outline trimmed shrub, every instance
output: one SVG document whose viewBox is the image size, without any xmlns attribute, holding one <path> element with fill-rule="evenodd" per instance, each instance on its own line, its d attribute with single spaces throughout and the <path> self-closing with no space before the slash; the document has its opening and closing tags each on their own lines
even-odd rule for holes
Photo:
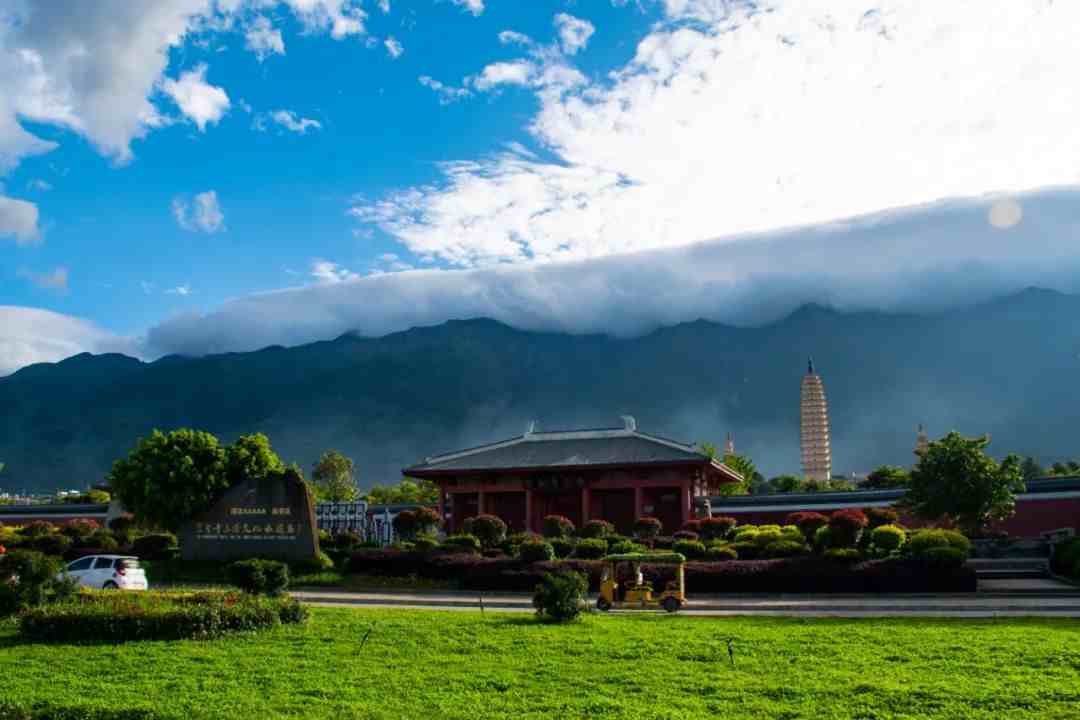
<svg viewBox="0 0 1080 720">
<path fill-rule="evenodd" d="M 735 529 L 737 522 L 736 518 L 725 516 L 714 517 L 706 518 L 700 521 L 700 531 L 701 535 L 705 540 L 724 539 Z"/>
<path fill-rule="evenodd" d="M 59 560 L 39 552 L 28 550 L 17 550 L 0 554 L 0 617 L 70 597 L 76 591 L 77 585 L 74 581 L 60 574 L 63 566 Z"/>
<path fill-rule="evenodd" d="M 1053 548 L 1050 564 L 1051 570 L 1059 575 L 1080 577 L 1080 537 L 1074 537 L 1056 544 Z"/>
<path fill-rule="evenodd" d="M 802 533 L 807 542 L 813 542 L 818 529 L 827 525 L 830 519 L 823 514 L 811 511 L 800 511 L 789 514 L 787 517 L 788 522 L 796 526 Z"/>
<path fill-rule="evenodd" d="M 575 527 L 572 521 L 564 516 L 558 515 L 548 515 L 543 518 L 543 535 L 547 538 L 559 538 L 571 536 L 575 532 Z"/>
<path fill-rule="evenodd" d="M 634 529 L 635 537 L 642 540 L 648 541 L 657 537 L 662 532 L 662 523 L 656 517 L 639 517 L 635 522 Z"/>
<path fill-rule="evenodd" d="M 451 552 L 459 552 L 474 554 L 479 554 L 482 545 L 476 536 L 468 534 L 450 535 L 442 542 L 442 548 Z"/>
<path fill-rule="evenodd" d="M 403 541 L 411 541 L 416 535 L 418 530 L 417 517 L 415 510 L 402 510 L 396 514 L 391 522 L 394 532 L 399 539 Z"/>
<path fill-rule="evenodd" d="M 60 532 L 73 540 L 82 542 L 83 540 L 102 527 L 95 521 L 90 519 L 74 519 L 67 522 L 60 528 Z"/>
<path fill-rule="evenodd" d="M 115 518 L 108 522 L 108 529 L 118 534 L 125 534 L 135 530 L 135 524 L 133 518 L 130 516 L 123 515 Z"/>
<path fill-rule="evenodd" d="M 111 552 L 119 549 L 120 543 L 110 531 L 103 529 L 98 529 L 85 538 L 85 545 L 98 548 L 106 552 Z"/>
<path fill-rule="evenodd" d="M 570 556 L 573 552 L 575 548 L 575 542 L 569 538 L 565 537 L 556 537 L 549 540 L 556 558 L 564 558 Z"/>
<path fill-rule="evenodd" d="M 825 551 L 824 557 L 831 560 L 845 562 L 857 562 L 861 560 L 861 554 L 856 548 L 832 548 Z"/>
<path fill-rule="evenodd" d="M 871 533 L 871 542 L 874 547 L 879 550 L 888 553 L 898 551 L 903 545 L 907 536 L 903 529 L 891 524 L 886 524 L 875 527 Z"/>
<path fill-rule="evenodd" d="M 363 538 L 356 532 L 350 530 L 346 530 L 336 534 L 329 543 L 337 549 L 345 551 L 350 551 L 360 546 L 363 542 Z"/>
<path fill-rule="evenodd" d="M 706 547 L 701 541 L 695 540 L 678 540 L 673 545 L 674 552 L 684 555 L 688 559 L 699 559 L 704 557 L 706 553 Z"/>
<path fill-rule="evenodd" d="M 866 516 L 861 510 L 850 508 L 834 511 L 829 518 L 830 540 L 831 545 L 837 547 L 850 547 L 857 544 L 864 528 L 869 524 Z"/>
<path fill-rule="evenodd" d="M 925 529 L 915 532 L 908 541 L 907 550 L 913 556 L 925 558 L 931 550 L 936 548 L 951 547 L 961 552 L 966 559 L 970 552 L 970 542 L 963 534 L 953 530 L 933 529 Z"/>
<path fill-rule="evenodd" d="M 688 540 L 695 541 L 699 540 L 699 534 L 696 532 L 686 530 L 682 530 L 672 534 L 673 541 L 684 540 Z"/>
<path fill-rule="evenodd" d="M 760 557 L 761 547 L 756 543 L 752 541 L 735 541 L 732 546 L 737 553 L 740 559 L 755 559 Z"/>
<path fill-rule="evenodd" d="M 752 541 L 760 547 L 764 547 L 775 542 L 779 542 L 785 540 L 781 531 L 778 526 L 762 526 L 753 536 Z"/>
<path fill-rule="evenodd" d="M 577 572 L 566 572 L 562 573 L 545 573 L 536 587 L 533 602 L 538 617 L 549 621 L 561 623 L 570 621 L 578 617 L 585 607 L 584 596 L 588 588 L 586 576 Z"/>
<path fill-rule="evenodd" d="M 967 558 L 967 554 L 962 550 L 958 548 L 950 546 L 934 547 L 926 551 L 922 558 L 927 565 L 933 568 L 941 570 L 950 570 L 959 568 L 963 566 Z"/>
<path fill-rule="evenodd" d="M 432 536 L 419 536 L 414 544 L 414 549 L 419 552 L 429 552 L 438 548 L 440 544 L 436 538 Z"/>
<path fill-rule="evenodd" d="M 506 523 L 496 515 L 488 514 L 482 514 L 472 517 L 471 534 L 477 538 L 483 548 L 493 548 L 499 545 L 506 538 L 507 528 Z"/>
<path fill-rule="evenodd" d="M 707 548 L 705 556 L 706 560 L 713 561 L 722 561 L 737 560 L 739 556 L 735 548 L 730 545 L 725 545 L 717 544 Z"/>
<path fill-rule="evenodd" d="M 134 540 L 132 547 L 133 553 L 141 558 L 153 561 L 175 558 L 178 548 L 177 537 L 171 533 L 157 533 L 142 536 Z"/>
<path fill-rule="evenodd" d="M 802 541 L 794 541 L 781 539 L 769 543 L 762 548 L 761 557 L 766 558 L 782 558 L 793 557 L 804 554 L 809 551 L 807 547 Z"/>
<path fill-rule="evenodd" d="M 692 519 L 683 524 L 681 530 L 695 533 L 700 536 L 701 534 L 701 520 Z"/>
<path fill-rule="evenodd" d="M 582 538 L 608 538 L 614 534 L 615 530 L 614 525 L 608 521 L 600 520 L 590 520 L 583 525 L 579 533 Z"/>
<path fill-rule="evenodd" d="M 735 542 L 748 542 L 752 541 L 759 531 L 757 527 L 753 525 L 746 525 L 740 527 L 735 530 L 732 539 Z"/>
<path fill-rule="evenodd" d="M 309 560 L 295 563 L 292 566 L 292 571 L 297 574 L 310 574 L 323 572 L 335 569 L 335 564 L 331 557 L 324 552 L 320 551 L 316 556 Z"/>
<path fill-rule="evenodd" d="M 231 632 L 256 630 L 284 624 L 303 623 L 308 619 L 308 610 L 297 601 L 287 598 L 265 598 L 231 592 L 182 594 L 153 592 L 137 593 L 88 593 L 81 593 L 68 601 L 29 610 L 19 617 L 19 631 L 22 637 L 33 642 L 70 643 L 112 643 L 147 640 L 213 639 Z"/>
<path fill-rule="evenodd" d="M 424 536 L 436 534 L 442 525 L 442 518 L 436 510 L 428 507 L 420 507 L 413 511 L 414 515 L 415 531 L 415 536 Z"/>
<path fill-rule="evenodd" d="M 521 545 L 519 551 L 519 556 L 522 562 L 528 563 L 548 561 L 555 559 L 555 553 L 551 543 L 544 541 L 529 541 Z"/>
<path fill-rule="evenodd" d="M 872 507 L 864 509 L 864 513 L 867 518 L 869 528 L 874 529 L 886 525 L 895 525 L 899 519 L 899 513 L 890 507 Z"/>
<path fill-rule="evenodd" d="M 815 550 L 822 552 L 827 550 L 832 547 L 832 532 L 830 526 L 826 525 L 818 528 L 814 535 L 812 544 Z"/>
<path fill-rule="evenodd" d="M 803 543 L 807 541 L 801 530 L 795 525 L 789 524 L 781 527 L 781 535 L 782 539 L 793 542 Z"/>
<path fill-rule="evenodd" d="M 21 534 L 29 539 L 51 534 L 57 529 L 53 523 L 46 521 L 36 520 L 29 523 L 22 528 Z"/>
<path fill-rule="evenodd" d="M 647 546 L 628 540 L 623 540 L 609 544 L 609 554 L 624 554 L 638 552 L 644 552 L 648 550 Z"/>
<path fill-rule="evenodd" d="M 51 556 L 62 556 L 72 547 L 72 539 L 62 534 L 56 533 L 57 534 L 38 535 L 31 538 L 27 545 L 32 550 Z"/>
<path fill-rule="evenodd" d="M 579 542 L 574 552 L 575 557 L 583 559 L 598 559 L 604 557 L 608 552 L 608 545 L 607 541 L 601 538 L 586 538 Z"/>
<path fill-rule="evenodd" d="M 287 589 L 289 580 L 288 566 L 284 563 L 271 560 L 251 559 L 234 562 L 227 566 L 226 571 L 229 582 L 249 594 L 257 595 L 278 596 Z"/>
</svg>

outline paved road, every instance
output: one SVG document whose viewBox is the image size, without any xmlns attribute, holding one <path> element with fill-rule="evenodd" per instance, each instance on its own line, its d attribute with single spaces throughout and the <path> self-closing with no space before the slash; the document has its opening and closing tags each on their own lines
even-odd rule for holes
<svg viewBox="0 0 1080 720">
<path fill-rule="evenodd" d="M 816 617 L 891 617 L 895 616 L 938 617 L 1080 617 L 1080 592 L 1052 591 L 1042 594 L 1027 592 L 1014 594 L 999 592 L 950 595 L 852 595 L 692 596 L 683 614 L 717 616 L 744 615 Z M 315 606 L 405 608 L 475 611 L 508 612 L 532 612 L 531 597 L 527 594 L 506 593 L 422 592 L 354 592 L 309 590 L 292 592 L 293 596 Z"/>
</svg>

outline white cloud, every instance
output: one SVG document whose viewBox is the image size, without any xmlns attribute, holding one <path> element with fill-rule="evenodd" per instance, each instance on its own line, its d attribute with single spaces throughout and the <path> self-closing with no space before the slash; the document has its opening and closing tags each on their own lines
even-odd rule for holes
<svg viewBox="0 0 1080 720">
<path fill-rule="evenodd" d="M 183 284 L 166 290 L 166 294 L 182 296 L 188 296 L 192 294 L 193 290 L 189 284 Z"/>
<path fill-rule="evenodd" d="M 133 355 L 137 353 L 137 347 L 128 339 L 115 336 L 88 322 L 72 317 L 44 310 L 13 306 L 0 306 L 0 326 L 5 329 L 0 335 L 0 377 L 27 365 L 43 362 L 55 362 L 82 352 L 122 352 Z"/>
<path fill-rule="evenodd" d="M 673 21 L 656 27 L 639 43 L 632 61 L 603 81 L 587 84 L 578 71 L 557 63 L 540 73 L 526 61 L 493 65 L 471 81 L 478 90 L 511 81 L 535 87 L 541 108 L 526 128 L 550 162 L 505 153 L 444 164 L 442 182 L 407 189 L 357 209 L 357 217 L 377 223 L 415 253 L 461 265 L 581 258 L 686 244 L 706 238 L 815 223 L 946 198 L 1080 183 L 1075 158 L 1080 157 L 1080 90 L 1069 71 L 1080 64 L 1080 47 L 1068 29 L 1080 26 L 1080 3 L 966 0 L 930 6 L 899 0 L 881 0 L 872 12 L 857 0 L 773 1 L 751 5 L 717 0 L 669 0 L 665 5 Z"/>
<path fill-rule="evenodd" d="M 422 85 L 431 89 L 439 96 L 440 104 L 449 104 L 469 96 L 472 94 L 467 88 L 448 86 L 441 82 L 425 75 L 418 78 L 418 82 Z"/>
<path fill-rule="evenodd" d="M 293 111 L 281 109 L 270 113 L 269 118 L 273 122 L 291 132 L 302 134 L 306 134 L 309 129 L 322 129 L 322 124 L 318 121 L 313 119 L 300 117 Z M 254 122 L 254 126 L 259 130 L 266 130 L 266 118 L 263 116 L 257 116 Z"/>
<path fill-rule="evenodd" d="M 312 262 L 310 274 L 314 278 L 321 283 L 337 283 L 359 279 L 360 276 L 335 263 L 325 260 L 317 260 Z"/>
<path fill-rule="evenodd" d="M 194 232 L 201 232 L 212 234 L 224 229 L 224 216 L 219 204 L 216 191 L 211 190 L 194 195 L 192 203 L 182 196 L 173 197 L 171 208 L 178 225 L 183 229 Z"/>
<path fill-rule="evenodd" d="M 384 14 L 388 14 L 391 10 L 391 4 L 390 0 L 378 0 L 377 4 L 379 8 Z"/>
<path fill-rule="evenodd" d="M 512 44 L 518 44 L 526 46 L 529 46 L 533 44 L 532 40 L 529 36 L 519 32 L 508 30 L 506 30 L 499 33 L 498 38 L 501 44 L 507 45 Z"/>
<path fill-rule="evenodd" d="M 395 59 L 399 57 L 404 53 L 404 49 L 401 43 L 392 36 L 385 39 L 384 44 L 390 56 Z"/>
<path fill-rule="evenodd" d="M 360 8 L 358 1 L 350 0 L 283 0 L 290 7 L 309 32 L 328 31 L 334 39 L 342 39 L 352 35 L 361 35 L 366 33 L 364 21 L 368 15 Z"/>
<path fill-rule="evenodd" d="M 7 237 L 13 237 L 18 245 L 28 245 L 37 242 L 40 238 L 40 230 L 38 225 L 39 213 L 37 206 L 33 203 L 0 195 L 0 239 Z"/>
<path fill-rule="evenodd" d="M 200 64 L 192 70 L 181 74 L 179 81 L 167 77 L 162 83 L 162 89 L 179 107 L 182 113 L 194 122 L 200 131 L 205 131 L 206 124 L 216 124 L 230 108 L 230 100 L 222 88 L 208 84 L 205 80 L 207 68 L 206 64 Z"/>
<path fill-rule="evenodd" d="M 572 55 L 585 48 L 590 38 L 595 32 L 595 27 L 586 20 L 575 17 L 565 13 L 560 13 L 555 16 L 554 22 L 557 29 L 562 49 L 567 54 Z"/>
<path fill-rule="evenodd" d="M 258 16 L 248 28 L 245 34 L 245 47 L 255 53 L 260 62 L 272 54 L 285 54 L 285 45 L 280 30 L 273 27 L 271 21 L 266 16 Z"/>
<path fill-rule="evenodd" d="M 53 189 L 53 186 L 48 182 L 42 179 L 33 179 L 26 184 L 28 189 L 40 192 L 47 192 Z"/>
<path fill-rule="evenodd" d="M 26 279 L 36 286 L 42 289 L 58 291 L 62 293 L 66 293 L 68 289 L 69 272 L 66 267 L 60 266 L 51 271 L 40 273 L 22 269 L 17 272 L 18 276 Z"/>
<path fill-rule="evenodd" d="M 450 0 L 453 4 L 461 7 L 475 16 L 479 16 L 484 12 L 485 8 L 484 0 Z"/>
</svg>

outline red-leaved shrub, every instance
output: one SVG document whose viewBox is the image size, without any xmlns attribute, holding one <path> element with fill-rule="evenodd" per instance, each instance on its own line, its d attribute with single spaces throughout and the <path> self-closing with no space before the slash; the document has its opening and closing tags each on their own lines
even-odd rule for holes
<svg viewBox="0 0 1080 720">
<path fill-rule="evenodd" d="M 867 518 L 869 529 L 874 529 L 881 526 L 895 524 L 899 518 L 899 513 L 890 507 L 870 507 L 864 509 L 864 513 Z"/>
<path fill-rule="evenodd" d="M 575 529 L 574 523 L 566 516 L 554 515 L 548 515 L 543 518 L 543 535 L 548 538 L 568 537 L 574 533 Z"/>
<path fill-rule="evenodd" d="M 818 529 L 829 523 L 829 518 L 821 513 L 810 511 L 801 511 L 792 513 L 787 516 L 787 520 L 788 524 L 796 525 L 810 543 Z"/>
<path fill-rule="evenodd" d="M 643 540 L 651 540 L 657 537 L 660 533 L 662 529 L 662 524 L 660 520 L 654 517 L 645 516 L 637 519 L 634 526 L 634 532 L 636 537 Z"/>
<path fill-rule="evenodd" d="M 869 524 L 866 516 L 861 510 L 850 508 L 834 511 L 831 515 L 828 523 L 830 530 L 830 542 L 833 547 L 850 547 L 856 545 L 863 530 Z"/>
<path fill-rule="evenodd" d="M 706 541 L 725 538 L 737 525 L 737 521 L 735 518 L 724 516 L 705 518 L 700 521 L 701 535 Z"/>
</svg>

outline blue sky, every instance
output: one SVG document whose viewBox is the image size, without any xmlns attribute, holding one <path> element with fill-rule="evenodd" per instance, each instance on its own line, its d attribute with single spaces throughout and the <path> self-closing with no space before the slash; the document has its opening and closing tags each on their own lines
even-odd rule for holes
<svg viewBox="0 0 1080 720">
<path fill-rule="evenodd" d="M 912 259 L 936 273 L 980 267 L 979 278 L 941 296 L 951 302 L 1036 283 L 1072 290 L 1077 230 L 1068 210 L 1080 177 L 1080 93 L 1069 71 L 1080 59 L 1070 28 L 1080 27 L 1080 8 L 1067 3 L 955 0 L 930 6 L 908 0 L 763 1 L 721 0 L 162 0 L 152 3 L 17 0 L 0 17 L 0 315 L 0 372 L 81 351 L 121 350 L 149 358 L 171 351 L 196 353 L 313 340 L 353 329 L 378 333 L 477 313 L 527 327 L 628 332 L 702 316 L 736 322 L 760 320 L 806 300 L 889 308 L 927 299 Z M 885 269 L 857 249 L 887 245 L 894 258 Z M 649 307 L 628 324 L 613 307 Z M 701 266 L 701 242 L 724 249 Z M 964 230 L 932 241 L 953 221 Z"/>
</svg>

